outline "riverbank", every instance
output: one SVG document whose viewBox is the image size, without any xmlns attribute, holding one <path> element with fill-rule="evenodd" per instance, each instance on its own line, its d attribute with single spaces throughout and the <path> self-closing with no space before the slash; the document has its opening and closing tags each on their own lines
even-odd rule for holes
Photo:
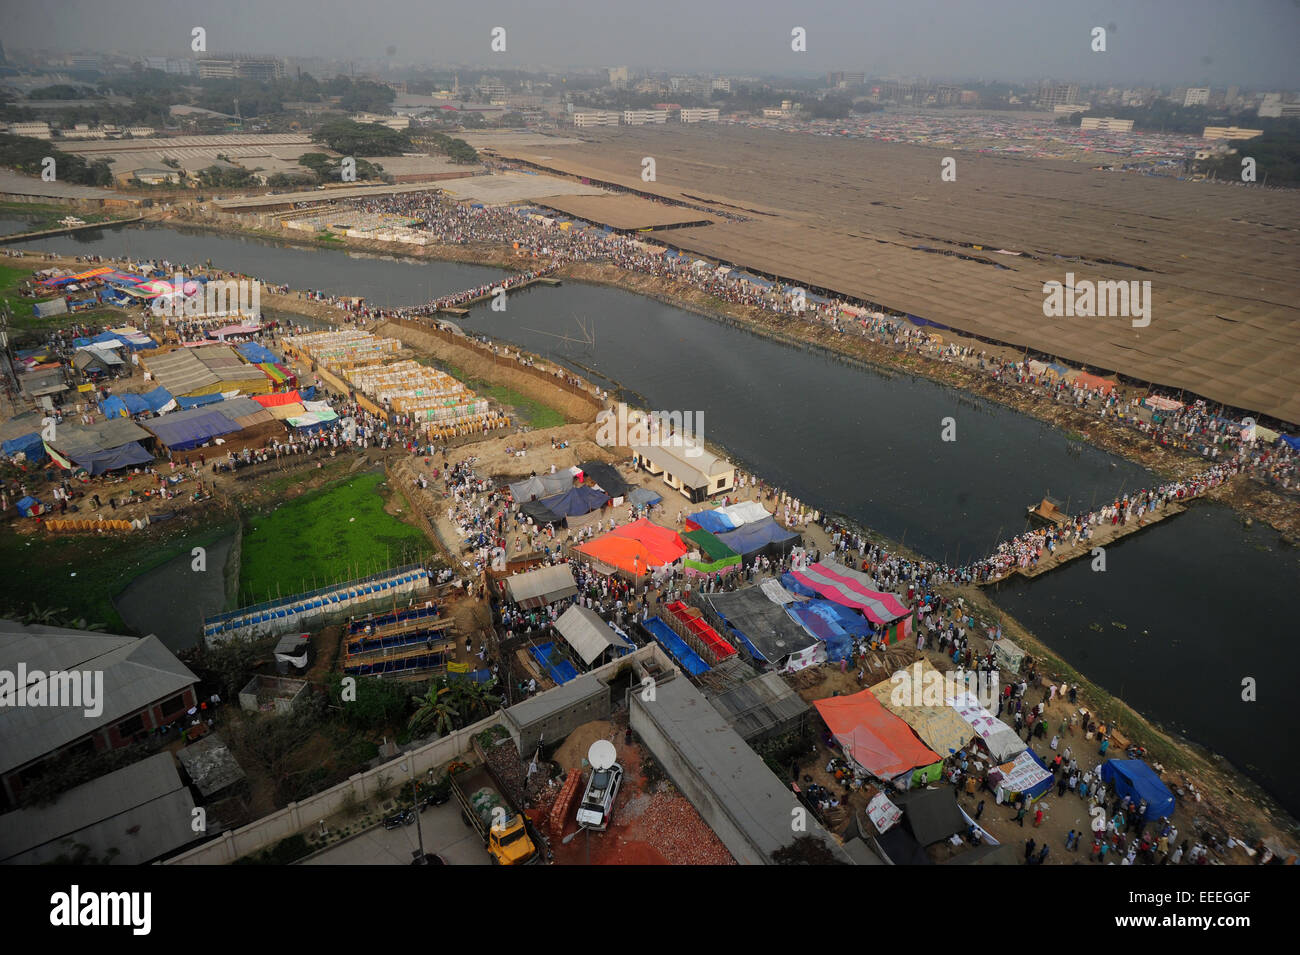
<svg viewBox="0 0 1300 955">
<path fill-rule="evenodd" d="M 563 264 L 554 274 L 561 279 L 622 289 L 796 348 L 818 350 L 837 358 L 885 372 L 914 375 L 1006 407 L 1057 427 L 1072 437 L 1147 468 L 1165 480 L 1180 480 L 1206 468 L 1205 457 L 1160 445 L 1134 429 L 1048 398 L 1041 390 L 1019 387 L 981 372 L 974 361 L 927 357 L 914 351 L 900 351 L 875 340 L 838 331 L 822 324 L 778 316 L 759 308 L 727 302 L 682 282 L 630 271 L 605 263 Z M 178 216 L 159 220 L 229 234 L 247 234 L 303 248 L 332 247 L 383 255 L 397 259 L 447 261 L 521 271 L 552 264 L 547 258 L 529 256 L 492 243 L 413 247 L 409 245 L 344 237 L 341 243 L 331 243 L 235 224 Z M 1300 493 L 1281 493 L 1248 477 L 1238 477 L 1215 489 L 1212 496 L 1238 511 L 1245 519 L 1262 522 L 1279 531 L 1292 546 L 1300 546 Z M 1020 360 L 1020 353 L 948 331 L 944 341 L 987 353 L 992 359 Z M 305 313 L 328 321 L 334 307 L 313 302 L 317 307 Z M 1145 390 L 1120 385 L 1117 391 L 1126 396 L 1144 396 Z"/>
<path fill-rule="evenodd" d="M 335 321 L 339 320 L 342 314 L 337 310 L 327 306 L 325 306 L 325 311 L 327 315 L 331 315 Z M 761 468 L 761 460 L 757 462 Z M 318 302 L 313 304 L 319 304 Z M 467 449 L 468 452 L 471 449 Z M 476 448 L 471 450 L 477 450 Z"/>
</svg>

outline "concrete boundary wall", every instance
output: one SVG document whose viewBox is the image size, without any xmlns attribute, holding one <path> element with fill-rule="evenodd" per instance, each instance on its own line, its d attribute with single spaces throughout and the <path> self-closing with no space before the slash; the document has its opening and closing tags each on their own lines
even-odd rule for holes
<svg viewBox="0 0 1300 955">
<path fill-rule="evenodd" d="M 314 826 L 321 820 L 341 811 L 351 795 L 359 803 L 369 800 L 381 786 L 381 778 L 387 777 L 392 788 L 397 789 L 413 776 L 419 776 L 471 751 L 471 740 L 473 736 L 503 721 L 499 713 L 410 751 L 365 773 L 354 775 L 347 781 L 238 829 L 230 830 L 213 840 L 165 861 L 164 865 L 219 865 L 232 863 L 239 858 L 272 846 L 285 838 Z M 404 772 L 399 766 L 407 762 L 409 772 Z"/>
</svg>

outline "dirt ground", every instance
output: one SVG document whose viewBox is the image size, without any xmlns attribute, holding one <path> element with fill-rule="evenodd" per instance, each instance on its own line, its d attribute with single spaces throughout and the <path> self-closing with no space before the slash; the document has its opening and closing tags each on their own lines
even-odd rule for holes
<svg viewBox="0 0 1300 955">
<path fill-rule="evenodd" d="M 592 741 L 607 737 L 615 744 L 618 761 L 625 773 L 614 807 L 611 824 L 606 831 L 580 833 L 565 846 L 561 838 L 551 843 L 557 865 L 706 865 L 735 864 L 725 847 L 682 794 L 666 780 L 649 786 L 643 775 L 644 751 L 639 743 L 625 743 L 626 712 L 617 714 L 612 721 L 593 721 L 577 728 L 557 750 L 555 757 L 562 767 L 580 766 Z M 565 836 L 578 830 L 575 818 L 566 820 Z M 553 787 L 545 807 L 548 811 L 560 787 Z"/>
</svg>

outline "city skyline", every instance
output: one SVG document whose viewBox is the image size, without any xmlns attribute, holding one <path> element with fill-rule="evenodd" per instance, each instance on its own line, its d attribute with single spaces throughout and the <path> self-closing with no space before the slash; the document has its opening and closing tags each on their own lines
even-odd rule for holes
<svg viewBox="0 0 1300 955">
<path fill-rule="evenodd" d="M 833 1 L 812 10 L 766 0 L 747 6 L 743 19 L 723 7 L 705 8 L 672 0 L 644 9 L 621 4 L 616 27 L 607 8 L 590 0 L 562 0 L 541 11 L 517 0 L 499 0 L 466 10 L 431 11 L 408 0 L 379 0 L 360 9 L 344 3 L 279 0 L 275 3 L 114 0 L 100 5 L 78 0 L 38 4 L 25 0 L 11 4 L 2 19 L 8 52 L 45 48 L 65 53 L 92 50 L 159 56 L 192 57 L 191 30 L 204 27 L 207 50 L 387 63 L 397 69 L 442 68 L 573 71 L 625 65 L 633 72 L 706 72 L 811 78 L 833 71 L 1001 82 L 1032 82 L 1049 77 L 1089 85 L 1183 85 L 1287 89 L 1300 87 L 1300 69 L 1288 38 L 1300 35 L 1300 3 L 1228 5 L 1218 0 L 1149 3 L 1132 10 L 1121 3 L 1101 2 L 1090 9 L 1043 10 L 1019 0 L 963 8 L 945 0 L 920 0 L 903 11 L 880 3 L 860 7 Z M 505 51 L 491 51 L 491 30 L 505 27 Z M 793 28 L 806 30 L 806 52 L 791 50 Z M 1105 28 L 1106 52 L 1093 52 L 1092 30 Z M 57 14 L 64 27 L 52 36 L 45 25 Z"/>
</svg>

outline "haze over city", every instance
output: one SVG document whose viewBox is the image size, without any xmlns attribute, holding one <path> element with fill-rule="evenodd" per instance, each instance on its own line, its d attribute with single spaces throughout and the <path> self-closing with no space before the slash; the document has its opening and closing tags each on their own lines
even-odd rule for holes
<svg viewBox="0 0 1300 955">
<path fill-rule="evenodd" d="M 1094 83 L 1167 83 L 1291 87 L 1300 85 L 1295 43 L 1300 33 L 1300 4 L 1267 0 L 1154 0 L 1147 2 L 1040 3 L 1030 0 L 954 3 L 943 0 L 796 3 L 759 0 L 745 4 L 743 15 L 730 5 L 673 0 L 651 3 L 574 0 L 430 4 L 412 0 L 270 0 L 217 4 L 192 0 L 11 0 L 0 15 L 5 45 L 186 55 L 194 25 L 208 30 L 208 49 L 284 55 L 388 60 L 408 67 L 434 63 L 559 70 L 624 63 L 639 69 L 705 70 L 788 75 L 846 69 L 891 74 L 1016 81 L 1048 77 Z M 489 30 L 497 25 L 507 28 L 507 52 L 489 52 Z M 789 38 L 795 25 L 807 29 L 807 53 L 792 54 Z M 1091 29 L 1108 27 L 1106 54 L 1090 51 Z M 52 18 L 61 24 L 56 32 L 46 28 Z"/>
</svg>

